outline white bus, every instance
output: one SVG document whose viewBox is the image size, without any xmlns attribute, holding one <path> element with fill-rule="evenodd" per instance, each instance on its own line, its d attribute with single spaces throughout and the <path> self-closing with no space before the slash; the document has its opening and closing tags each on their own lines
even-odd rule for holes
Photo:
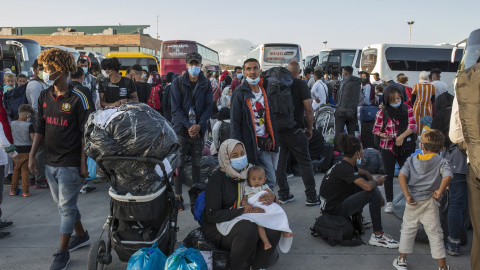
<svg viewBox="0 0 480 270">
<path fill-rule="evenodd" d="M 453 95 L 453 82 L 463 54 L 463 48 L 457 50 L 453 62 L 451 62 L 453 45 L 413 45 L 383 44 L 375 44 L 367 46 L 363 49 L 360 69 L 371 74 L 378 72 L 382 80 L 386 75 L 396 81 L 396 76 L 400 73 L 404 73 L 409 79 L 409 85 L 412 86 L 418 82 L 420 72 L 425 71 L 429 72 L 433 69 L 437 68 L 441 70 L 441 80 L 445 82 L 449 87 L 449 92 Z M 370 78 L 373 80 L 373 76 Z"/>
<path fill-rule="evenodd" d="M 291 62 L 295 61 L 299 63 L 301 71 L 303 68 L 303 62 L 302 51 L 301 46 L 297 44 L 281 43 L 270 43 L 266 44 L 262 44 L 248 54 L 246 58 L 253 58 L 258 60 L 260 64 L 260 68 L 265 71 L 273 67 L 278 67 L 280 66 L 285 67 Z"/>
<path fill-rule="evenodd" d="M 342 68 L 346 66 L 351 66 L 353 69 L 353 75 L 358 75 L 359 70 L 360 66 L 360 59 L 362 50 L 358 49 L 346 49 L 335 48 L 331 49 L 324 49 L 320 51 L 319 55 L 319 59 L 317 65 L 323 67 L 324 72 L 330 74 L 333 69 L 337 69 L 341 73 Z"/>
</svg>

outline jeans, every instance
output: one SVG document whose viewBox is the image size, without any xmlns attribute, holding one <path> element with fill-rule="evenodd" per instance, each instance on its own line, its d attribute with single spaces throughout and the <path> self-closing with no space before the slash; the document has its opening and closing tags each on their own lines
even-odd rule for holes
<svg viewBox="0 0 480 270">
<path fill-rule="evenodd" d="M 449 186 L 449 201 L 450 199 L 448 210 L 448 229 L 449 237 L 455 240 L 459 240 L 460 238 L 461 231 L 465 229 L 465 211 L 468 207 L 468 195 L 466 178 L 466 174 L 460 174 L 454 173 L 453 178 Z"/>
<path fill-rule="evenodd" d="M 267 178 L 266 183 L 273 192 L 275 185 L 276 181 L 275 172 L 272 160 L 272 157 L 269 151 L 259 150 L 257 155 L 257 159 L 259 164 L 254 164 L 261 167 L 265 170 L 266 176 Z"/>
<path fill-rule="evenodd" d="M 336 112 L 334 116 L 335 120 L 335 134 L 337 135 L 343 133 L 345 125 L 346 125 L 347 129 L 347 134 L 350 135 L 355 136 L 355 131 L 357 123 L 357 118 L 355 112 L 355 116 L 351 118 L 347 118 L 339 116 Z"/>
<path fill-rule="evenodd" d="M 22 192 L 24 194 L 28 194 L 29 192 L 29 172 L 28 165 L 29 157 L 29 153 L 20 153 L 13 159 L 15 165 L 13 174 L 12 178 L 11 189 L 14 193 L 16 193 L 18 189 L 19 183 L 18 183 L 21 176 L 21 180 Z"/>
<path fill-rule="evenodd" d="M 382 231 L 381 212 L 381 201 L 382 197 L 380 191 L 376 188 L 371 191 L 362 191 L 354 194 L 344 200 L 337 208 L 333 214 L 334 215 L 342 216 L 348 218 L 354 214 L 362 211 L 365 205 L 369 204 L 369 209 L 373 227 L 374 232 Z"/>
<path fill-rule="evenodd" d="M 280 132 L 278 134 L 280 145 L 280 149 L 278 165 L 276 172 L 276 177 L 279 187 L 278 193 L 280 196 L 289 194 L 290 189 L 287 180 L 286 170 L 289 153 L 293 154 L 301 169 L 302 177 L 305 187 L 305 192 L 307 197 L 316 195 L 315 181 L 312 164 L 310 158 L 307 138 L 304 130 L 299 128 L 289 130 Z"/>
<path fill-rule="evenodd" d="M 381 149 L 381 151 L 384 167 L 385 173 L 387 176 L 385 181 L 384 184 L 385 193 L 387 202 L 392 202 L 393 200 L 393 181 L 395 169 L 395 164 L 398 163 L 401 169 L 403 166 L 407 159 L 410 155 L 396 157 L 391 151 L 383 149 Z"/>
<path fill-rule="evenodd" d="M 5 169 L 5 165 L 1 165 L 0 168 L 0 200 L 0 219 L 2 215 L 1 205 L 3 200 L 4 179 Z M 1 219 L 0 221 L 1 223 Z"/>
<path fill-rule="evenodd" d="M 178 137 L 181 148 L 180 151 L 179 174 L 175 180 L 175 193 L 178 195 L 182 195 L 182 187 L 184 175 L 185 162 L 185 158 L 187 154 L 188 145 L 190 145 L 192 165 L 192 177 L 193 183 L 198 183 L 201 179 L 201 165 L 202 153 L 204 145 L 202 137 L 197 138 L 193 138 L 179 134 Z"/>
<path fill-rule="evenodd" d="M 77 201 L 79 193 L 84 183 L 85 179 L 80 176 L 79 167 L 56 167 L 46 166 L 46 177 L 54 201 L 57 205 L 61 217 L 60 224 L 60 234 L 69 234 L 73 233 L 74 225 L 76 222 L 81 220 L 81 216 L 77 206 Z"/>
</svg>

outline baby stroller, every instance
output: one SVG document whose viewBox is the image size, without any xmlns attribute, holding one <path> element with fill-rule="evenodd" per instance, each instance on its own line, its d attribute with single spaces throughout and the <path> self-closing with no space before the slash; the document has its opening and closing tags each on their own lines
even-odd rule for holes
<svg viewBox="0 0 480 270">
<path fill-rule="evenodd" d="M 333 138 L 335 134 L 335 120 L 334 113 L 335 115 L 335 110 L 332 106 L 328 105 L 323 105 L 323 104 L 317 108 L 314 113 L 314 123 L 317 130 L 321 132 L 326 142 L 330 142 Z"/>
<path fill-rule="evenodd" d="M 114 171 L 109 171 L 101 164 L 106 161 L 135 161 L 159 166 L 163 175 L 163 182 L 160 189 L 152 194 L 142 196 L 120 195 L 111 187 L 108 194 L 111 196 L 110 211 L 107 220 L 103 228 L 102 234 L 98 240 L 92 241 L 88 258 L 88 270 L 106 269 L 112 261 L 111 252 L 113 248 L 122 262 L 127 262 L 135 252 L 144 247 L 150 247 L 153 243 L 157 243 L 161 251 L 167 256 L 173 253 L 176 244 L 177 222 L 178 211 L 175 205 L 175 195 L 173 190 L 171 180 L 174 172 L 167 173 L 163 160 L 147 157 L 138 157 L 111 156 L 107 157 L 101 157 L 96 160 L 98 165 L 108 178 L 113 179 L 116 177 Z M 109 230 L 106 243 L 102 238 L 105 229 Z M 167 158 L 172 165 L 176 162 L 170 162 L 171 158 L 175 159 L 177 155 L 171 155 Z"/>
</svg>

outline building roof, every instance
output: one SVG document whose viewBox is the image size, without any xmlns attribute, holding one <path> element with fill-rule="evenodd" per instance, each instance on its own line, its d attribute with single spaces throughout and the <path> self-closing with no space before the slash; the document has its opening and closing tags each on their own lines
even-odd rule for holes
<svg viewBox="0 0 480 270">
<path fill-rule="evenodd" d="M 150 27 L 150 25 L 106 25 L 104 26 L 53 26 L 31 27 L 15 27 L 22 30 L 22 35 L 50 35 L 55 32 L 58 32 L 58 28 L 64 29 L 68 27 L 76 30 L 76 32 L 84 32 L 87 34 L 102 33 L 105 29 L 112 28 L 116 30 L 118 34 L 136 34 L 140 31 L 142 35 L 144 29 Z M 11 28 L 9 27 L 0 27 L 1 28 Z"/>
</svg>

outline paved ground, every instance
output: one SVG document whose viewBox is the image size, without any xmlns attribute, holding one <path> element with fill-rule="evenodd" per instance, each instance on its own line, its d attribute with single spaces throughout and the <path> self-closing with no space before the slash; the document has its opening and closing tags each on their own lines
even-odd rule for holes
<svg viewBox="0 0 480 270">
<path fill-rule="evenodd" d="M 8 196 L 9 186 L 5 186 L 4 193 L 4 201 L 2 205 L 3 217 L 14 222 L 14 226 L 8 229 L 13 234 L 10 238 L 0 241 L 0 269 L 49 269 L 59 242 L 59 215 L 50 194 L 49 190 L 31 190 L 31 197 L 27 198 Z M 293 245 L 289 254 L 280 254 L 280 259 L 271 269 L 334 269 L 338 270 L 357 269 L 394 269 L 391 262 L 398 255 L 398 251 L 368 245 L 356 247 L 331 247 L 321 239 L 310 236 L 309 228 L 319 214 L 319 207 L 306 207 L 304 203 L 303 184 L 300 177 L 289 178 L 293 194 L 297 197 L 295 201 L 284 206 L 289 218 L 291 227 L 295 235 Z M 92 239 L 96 239 L 100 236 L 109 208 L 108 183 L 97 184 L 98 191 L 88 194 L 81 194 L 79 200 L 79 207 L 82 214 L 82 220 Z M 414 249 L 415 253 L 409 256 L 410 270 L 419 270 L 438 269 L 435 261 L 431 258 L 429 246 L 417 242 Z M 178 220 L 180 230 L 178 234 L 179 242 L 183 240 L 187 234 L 198 226 L 187 207 L 186 211 L 180 213 Z M 462 248 L 460 257 L 446 257 L 451 269 L 465 270 L 470 269 L 469 259 L 471 245 Z M 398 240 L 401 221 L 391 214 L 381 213 L 385 231 Z M 71 253 L 71 262 L 68 269 L 86 269 L 89 248 L 83 248 Z M 118 257 L 114 254 L 114 261 L 107 269 L 125 269 L 127 264 L 119 262 Z M 363 236 L 363 240 L 367 243 L 371 233 L 371 229 Z M 323 177 L 322 173 L 317 175 L 317 190 Z M 394 192 L 400 192 L 400 188 L 396 182 Z M 364 213 L 369 218 L 367 206 Z M 184 198 L 189 198 L 184 191 Z M 470 240 L 472 235 L 470 230 L 469 234 Z"/>
</svg>

